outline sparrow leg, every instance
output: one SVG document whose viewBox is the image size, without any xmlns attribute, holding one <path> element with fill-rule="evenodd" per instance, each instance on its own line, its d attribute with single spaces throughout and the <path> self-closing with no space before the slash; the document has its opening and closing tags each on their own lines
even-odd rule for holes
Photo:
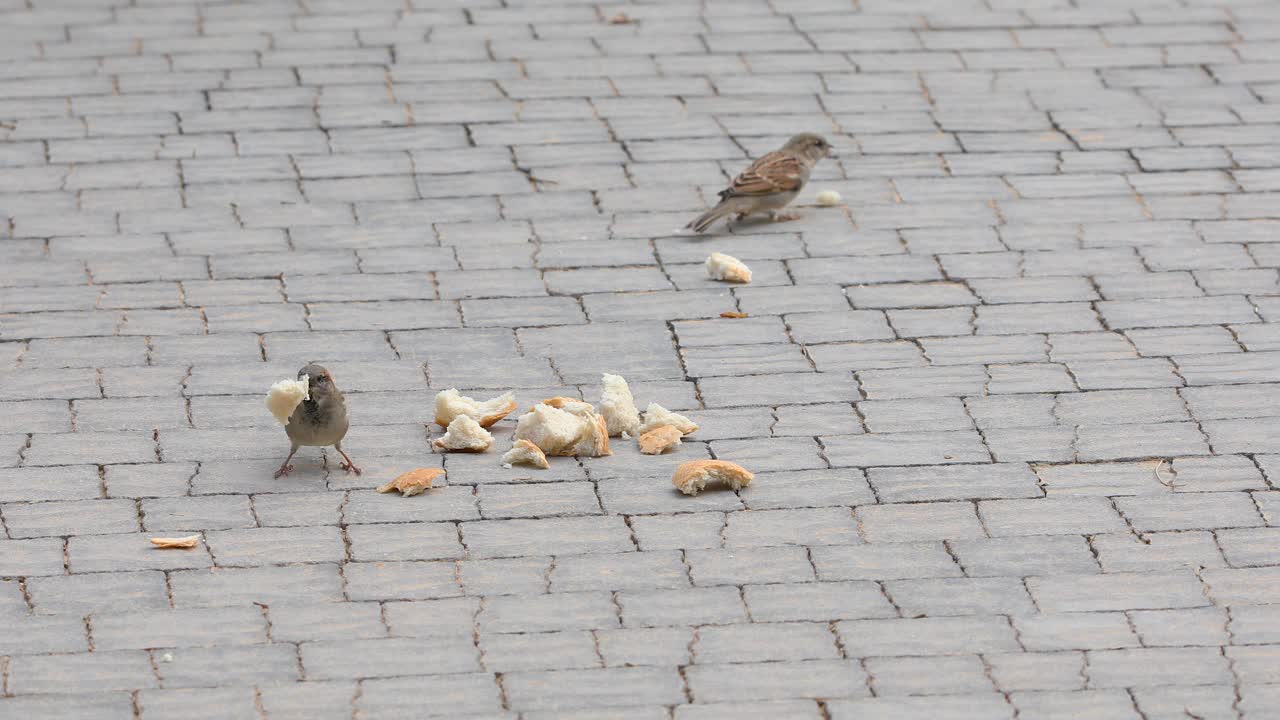
<svg viewBox="0 0 1280 720">
<path fill-rule="evenodd" d="M 340 446 L 340 444 L 335 444 L 335 448 L 341 455 L 344 458 L 345 462 L 340 464 L 341 469 L 347 472 L 353 472 L 358 476 L 362 474 L 362 470 L 353 464 L 354 463 Z"/>
<path fill-rule="evenodd" d="M 799 212 L 784 213 L 777 211 L 772 211 L 772 220 L 775 222 L 786 222 L 800 219 L 802 216 Z"/>
<path fill-rule="evenodd" d="M 293 466 L 289 464 L 289 462 L 297 451 L 298 447 L 297 445 L 293 445 L 289 454 L 278 470 L 273 474 L 273 479 L 277 479 L 283 476 L 287 476 L 293 469 Z"/>
</svg>

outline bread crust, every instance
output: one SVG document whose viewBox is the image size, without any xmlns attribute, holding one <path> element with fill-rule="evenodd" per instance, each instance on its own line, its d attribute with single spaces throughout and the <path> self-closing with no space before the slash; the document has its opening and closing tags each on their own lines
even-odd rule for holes
<svg viewBox="0 0 1280 720">
<path fill-rule="evenodd" d="M 438 468 L 418 468 L 401 474 L 391 481 L 376 488 L 377 492 L 384 493 L 399 491 L 406 497 L 419 494 L 432 487 L 435 479 L 445 474 L 445 470 Z"/>
<path fill-rule="evenodd" d="M 660 454 L 681 444 L 682 433 L 677 427 L 670 425 L 663 425 L 641 435 L 638 439 L 638 443 L 641 453 L 652 455 Z"/>
<path fill-rule="evenodd" d="M 672 484 L 683 493 L 689 495 L 696 495 L 705 488 L 710 480 L 719 480 L 734 490 L 749 486 L 754 479 L 754 475 L 738 464 L 729 461 L 704 459 L 686 462 L 677 467 L 672 477 Z"/>
<path fill-rule="evenodd" d="M 432 444 L 435 449 L 458 452 L 485 452 L 492 446 L 493 438 L 476 420 L 466 415 L 459 415 L 451 421 L 444 435 L 434 440 Z"/>
</svg>

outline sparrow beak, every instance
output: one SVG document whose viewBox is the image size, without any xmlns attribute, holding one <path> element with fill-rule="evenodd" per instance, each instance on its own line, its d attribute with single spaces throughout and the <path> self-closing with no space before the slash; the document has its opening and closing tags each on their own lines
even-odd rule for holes
<svg viewBox="0 0 1280 720">
<path fill-rule="evenodd" d="M 839 157 L 835 151 L 833 146 L 828 146 L 826 154 L 826 158 L 833 158 Z"/>
</svg>

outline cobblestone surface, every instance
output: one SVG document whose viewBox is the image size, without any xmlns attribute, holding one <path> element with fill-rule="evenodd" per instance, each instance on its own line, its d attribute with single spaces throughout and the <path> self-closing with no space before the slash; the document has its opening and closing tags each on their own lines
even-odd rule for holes
<svg viewBox="0 0 1280 720">
<path fill-rule="evenodd" d="M 1280 695 L 1280 3 L 1242 0 L 671 0 L 623 6 L 575 0 L 268 0 L 0 0 L 0 716 L 15 718 L 448 718 L 690 720 L 715 718 L 1274 719 Z M 703 425 L 673 456 L 646 457 L 621 440 L 610 459 L 557 459 L 551 470 L 501 469 L 496 455 L 432 455 L 432 394 L 452 386 L 484 396 L 514 387 L 522 405 L 555 394 L 597 399 L 601 371 L 627 376 L 641 404 L 657 401 Z M 703 238 L 675 235 L 749 159 L 806 129 L 830 136 L 840 158 L 820 164 L 792 223 L 748 222 Z M 332 451 L 304 450 L 292 477 L 271 479 L 288 441 L 261 404 L 266 387 L 312 359 L 328 365 L 347 395 L 354 427 L 344 444 L 366 474 L 343 474 Z M 680 459 L 736 459 L 759 473 L 751 489 L 682 497 L 666 481 Z M 372 492 L 391 475 L 419 465 L 446 468 L 444 486 L 411 500 Z M 714 249 L 750 262 L 756 282 L 735 288 L 707 280 L 700 263 Z M 151 550 L 151 535 L 200 534 L 192 551 Z M 839 190 L 845 207 L 814 207 L 819 189 Z M 494 427 L 502 450 L 513 432 L 511 418 Z"/>
</svg>

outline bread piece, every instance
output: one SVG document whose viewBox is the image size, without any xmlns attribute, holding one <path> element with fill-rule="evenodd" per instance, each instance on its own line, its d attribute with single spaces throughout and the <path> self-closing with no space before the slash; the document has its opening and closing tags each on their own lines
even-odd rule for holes
<svg viewBox="0 0 1280 720">
<path fill-rule="evenodd" d="M 574 398 L 563 396 L 556 396 L 542 401 L 542 403 L 557 409 L 563 410 L 572 414 L 582 417 L 587 417 L 595 414 L 595 408 L 590 403 Z"/>
<path fill-rule="evenodd" d="M 155 547 L 166 549 L 181 549 L 194 548 L 198 543 L 200 539 L 200 535 L 191 535 L 186 537 L 174 538 L 165 538 L 163 537 L 151 538 L 150 541 Z"/>
<path fill-rule="evenodd" d="M 746 487 L 753 481 L 754 475 L 738 464 L 722 460 L 696 460 L 681 464 L 675 471 L 672 478 L 673 485 L 683 493 L 689 495 L 696 495 L 707 486 L 709 480 L 721 481 L 734 490 Z"/>
<path fill-rule="evenodd" d="M 288 425 L 291 415 L 299 404 L 309 398 L 309 377 L 304 374 L 300 380 L 282 380 L 275 383 L 270 388 L 266 397 L 266 406 L 281 424 Z"/>
<path fill-rule="evenodd" d="M 638 430 L 641 435 L 656 428 L 666 425 L 674 426 L 684 435 L 692 434 L 697 431 L 698 425 L 684 416 L 674 413 L 655 403 L 650 403 L 644 414 L 644 420 Z"/>
<path fill-rule="evenodd" d="M 713 279 L 739 283 L 750 283 L 752 279 L 752 272 L 746 265 L 736 258 L 719 252 L 714 252 L 707 259 L 705 263 L 709 276 Z"/>
<path fill-rule="evenodd" d="M 626 380 L 620 376 L 606 373 L 602 375 L 602 390 L 600 404 L 601 414 L 605 419 L 609 437 L 616 437 L 626 433 L 633 436 L 637 434 L 640 424 L 639 413 Z"/>
<path fill-rule="evenodd" d="M 816 199 L 819 206 L 835 206 L 840 204 L 842 199 L 840 194 L 833 190 L 826 190 L 818 192 Z"/>
<path fill-rule="evenodd" d="M 435 468 L 418 468 L 399 475 L 393 480 L 377 488 L 377 492 L 384 493 L 399 491 L 405 497 L 417 495 L 432 487 L 435 478 L 445 474 L 443 469 Z"/>
<path fill-rule="evenodd" d="M 450 422 L 444 435 L 434 440 L 433 445 L 436 449 L 451 451 L 476 452 L 486 452 L 493 443 L 493 436 L 474 419 L 467 415 L 459 415 Z"/>
<path fill-rule="evenodd" d="M 515 441 L 514 445 L 502 456 L 501 461 L 503 465 L 508 467 L 512 465 L 521 464 L 531 465 L 541 469 L 549 469 L 550 465 L 544 453 L 538 446 L 527 440 L 520 439 Z"/>
<path fill-rule="evenodd" d="M 653 455 L 660 454 L 681 444 L 681 438 L 683 434 L 679 429 L 672 425 L 663 425 L 639 436 L 638 443 L 641 453 Z"/>
<path fill-rule="evenodd" d="M 748 313 L 733 311 L 720 312 L 720 318 L 731 319 L 741 319 L 749 317 Z"/>
<path fill-rule="evenodd" d="M 514 437 L 518 440 L 527 440 L 539 448 L 547 455 L 569 456 L 576 455 L 596 457 L 611 454 L 608 447 L 606 428 L 602 417 L 594 414 L 580 416 L 540 402 L 518 420 Z"/>
<path fill-rule="evenodd" d="M 477 421 L 481 427 L 488 428 L 516 409 L 517 405 L 512 392 L 508 392 L 483 402 L 461 395 L 457 389 L 452 388 L 436 394 L 435 423 L 446 428 L 457 416 L 466 415 Z"/>
</svg>

